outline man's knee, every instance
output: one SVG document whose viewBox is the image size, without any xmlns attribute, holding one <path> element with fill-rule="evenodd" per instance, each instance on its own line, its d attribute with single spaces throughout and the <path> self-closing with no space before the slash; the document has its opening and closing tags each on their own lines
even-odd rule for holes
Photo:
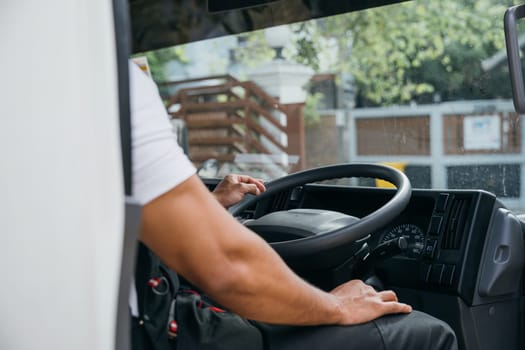
<svg viewBox="0 0 525 350">
<path fill-rule="evenodd" d="M 446 323 L 438 319 L 432 318 L 434 322 L 432 322 L 431 331 L 430 337 L 435 345 L 434 349 L 456 349 L 458 348 L 456 335 L 450 326 Z"/>
<path fill-rule="evenodd" d="M 457 350 L 457 342 L 455 334 L 449 325 L 444 322 L 426 314 L 414 310 L 412 313 L 404 315 L 396 315 L 384 317 L 375 321 L 374 322 L 382 336 L 384 341 L 386 350 L 394 350 L 401 349 L 406 350 L 410 349 Z"/>
</svg>

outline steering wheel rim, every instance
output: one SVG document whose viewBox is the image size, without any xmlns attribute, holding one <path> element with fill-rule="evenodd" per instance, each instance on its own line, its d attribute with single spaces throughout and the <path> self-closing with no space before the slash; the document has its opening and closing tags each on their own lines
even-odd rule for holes
<svg viewBox="0 0 525 350">
<path fill-rule="evenodd" d="M 397 190 L 393 197 L 385 204 L 368 215 L 347 226 L 318 235 L 286 241 L 269 243 L 287 263 L 303 265 L 305 259 L 314 258 L 319 262 L 324 261 L 323 265 L 333 265 L 345 257 L 347 258 L 350 247 L 354 242 L 364 238 L 385 225 L 402 212 L 410 201 L 411 193 L 411 186 L 409 180 L 404 173 L 392 167 L 378 164 L 358 163 L 350 163 L 322 167 L 301 171 L 266 183 L 267 191 L 257 196 L 250 197 L 229 209 L 233 216 L 237 216 L 247 208 L 284 190 L 313 182 L 338 178 L 359 177 L 370 177 L 385 180 L 395 185 Z"/>
</svg>

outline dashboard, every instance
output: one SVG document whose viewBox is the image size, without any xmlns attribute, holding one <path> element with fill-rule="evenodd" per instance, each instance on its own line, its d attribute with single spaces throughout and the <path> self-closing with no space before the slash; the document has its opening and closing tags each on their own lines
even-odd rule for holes
<svg viewBox="0 0 525 350">
<path fill-rule="evenodd" d="M 407 243 L 406 250 L 377 262 L 374 268 L 375 275 L 389 288 L 403 288 L 457 296 L 470 305 L 482 303 L 490 299 L 506 298 L 519 292 L 516 283 L 521 277 L 523 258 L 523 233 L 518 219 L 500 203 L 493 194 L 479 190 L 416 190 L 412 194 L 409 204 L 394 220 L 375 232 L 371 232 L 366 242 L 371 250 L 383 243 L 403 236 Z M 241 216 L 241 221 L 261 217 L 272 212 L 302 208 L 317 209 L 339 212 L 359 218 L 368 215 L 386 203 L 396 192 L 392 189 L 316 184 L 308 184 L 285 191 L 258 203 L 256 207 L 246 210 Z M 329 289 L 344 280 L 353 277 L 348 275 L 339 276 L 333 271 L 322 271 L 320 279 L 307 271 L 298 271 L 314 283 Z M 333 280 L 327 280 L 327 276 L 332 276 Z M 266 234 L 265 239 L 272 241 Z"/>
<path fill-rule="evenodd" d="M 492 194 L 481 190 L 430 190 L 414 189 L 408 205 L 399 215 L 358 243 L 356 249 L 347 252 L 349 262 L 359 250 L 359 246 L 366 244 L 371 252 L 387 242 L 401 238 L 406 241 L 406 249 L 373 262 L 373 277 L 385 288 L 394 290 L 400 300 L 411 305 L 417 310 L 423 311 L 447 322 L 455 331 L 461 349 L 523 349 L 522 329 L 525 322 L 523 311 L 524 300 L 523 275 L 525 263 L 524 223 Z M 387 203 L 396 191 L 392 189 L 338 185 L 321 183 L 305 185 L 285 190 L 244 210 L 237 218 L 244 223 L 276 213 L 297 210 L 317 212 L 327 211 L 341 213 L 358 218 L 365 217 Z M 343 282 L 356 277 L 346 264 L 333 268 L 322 268 L 318 271 L 294 269 L 302 277 L 321 288 L 328 290 Z M 269 242 L 294 238 L 281 233 L 276 238 L 269 232 L 260 235 Z M 211 190 L 215 183 L 205 182 Z M 317 217 L 313 216 L 314 225 Z"/>
</svg>

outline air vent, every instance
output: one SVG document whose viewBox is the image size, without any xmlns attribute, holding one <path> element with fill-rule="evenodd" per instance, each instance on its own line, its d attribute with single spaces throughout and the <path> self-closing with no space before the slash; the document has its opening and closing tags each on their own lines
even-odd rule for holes
<svg viewBox="0 0 525 350">
<path fill-rule="evenodd" d="M 288 203 L 291 193 L 292 189 L 288 189 L 281 192 L 280 192 L 274 196 L 270 208 L 271 212 L 276 211 L 291 209 L 289 208 L 288 207 Z"/>
<path fill-rule="evenodd" d="M 441 245 L 442 249 L 456 250 L 460 248 L 462 238 L 467 220 L 468 215 L 469 199 L 462 198 L 455 198 L 451 205 L 450 210 Z"/>
</svg>

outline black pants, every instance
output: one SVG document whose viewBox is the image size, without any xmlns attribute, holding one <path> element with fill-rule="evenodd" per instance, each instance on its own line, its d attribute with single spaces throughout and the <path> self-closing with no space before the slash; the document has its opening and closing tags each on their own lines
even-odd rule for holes
<svg viewBox="0 0 525 350">
<path fill-rule="evenodd" d="M 393 350 L 457 350 L 458 348 L 455 335 L 451 328 L 445 323 L 431 316 L 414 310 L 411 314 L 386 316 L 365 324 L 350 326 L 295 327 L 261 325 L 267 347 L 270 350 Z"/>
</svg>

